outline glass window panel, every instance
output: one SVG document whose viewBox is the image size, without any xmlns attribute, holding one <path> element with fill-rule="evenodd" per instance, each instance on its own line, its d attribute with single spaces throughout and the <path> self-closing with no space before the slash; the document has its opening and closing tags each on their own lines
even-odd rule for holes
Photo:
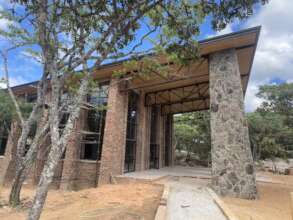
<svg viewBox="0 0 293 220">
<path fill-rule="evenodd" d="M 104 131 L 106 114 L 106 109 L 100 109 L 98 107 L 107 106 L 108 94 L 109 85 L 108 82 L 99 85 L 99 86 L 91 90 L 90 94 L 87 97 L 87 102 L 98 108 L 94 108 L 87 110 L 87 116 L 86 123 L 85 127 L 87 131 L 94 133 L 92 134 L 84 136 L 82 141 L 80 158 L 90 160 L 100 160 L 102 148 Z"/>
</svg>

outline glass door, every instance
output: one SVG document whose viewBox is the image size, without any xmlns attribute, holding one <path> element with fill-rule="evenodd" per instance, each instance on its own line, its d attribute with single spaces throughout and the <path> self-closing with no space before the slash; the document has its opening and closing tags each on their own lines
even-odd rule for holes
<svg viewBox="0 0 293 220">
<path fill-rule="evenodd" d="M 137 132 L 137 114 L 138 96 L 135 92 L 130 92 L 129 96 L 128 107 L 127 126 L 126 143 L 124 168 L 124 172 L 131 172 L 135 171 L 136 153 Z"/>
<path fill-rule="evenodd" d="M 152 106 L 151 113 L 151 121 L 150 140 L 150 167 L 151 169 L 154 168 L 158 169 L 159 167 L 159 146 L 157 143 L 157 117 L 158 111 L 157 106 Z"/>
</svg>

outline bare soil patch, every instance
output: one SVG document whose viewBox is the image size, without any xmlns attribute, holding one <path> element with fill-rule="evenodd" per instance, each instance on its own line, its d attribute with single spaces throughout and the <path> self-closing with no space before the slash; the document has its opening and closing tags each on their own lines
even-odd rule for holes
<svg viewBox="0 0 293 220">
<path fill-rule="evenodd" d="M 270 173 L 261 173 L 261 175 L 270 179 L 275 183 L 259 182 L 258 183 L 259 200 L 247 200 L 231 198 L 222 198 L 240 220 L 291 220 L 291 207 L 290 192 L 293 192 L 293 176 L 278 175 L 274 175 Z"/>
<path fill-rule="evenodd" d="M 69 192 L 56 190 L 52 190 L 49 192 L 47 201 L 41 217 L 42 220 L 55 220 L 59 219 L 66 220 L 80 219 L 91 220 L 114 220 L 118 219 L 133 220 L 153 220 L 158 206 L 163 189 L 163 186 L 155 184 L 131 183 L 126 184 L 106 185 L 96 188 L 88 189 L 75 192 Z M 29 205 L 34 194 L 34 190 L 29 188 L 25 188 L 22 193 L 22 197 L 25 207 L 18 209 L 12 209 L 6 206 L 0 208 L 0 220 L 18 220 L 25 219 Z M 9 191 L 9 188 L 1 188 L 0 203 L 3 205 L 7 199 Z"/>
</svg>

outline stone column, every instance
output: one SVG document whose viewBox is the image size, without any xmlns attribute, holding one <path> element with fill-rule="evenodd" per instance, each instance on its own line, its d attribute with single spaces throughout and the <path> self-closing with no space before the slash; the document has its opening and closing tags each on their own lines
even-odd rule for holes
<svg viewBox="0 0 293 220">
<path fill-rule="evenodd" d="M 110 83 L 108 98 L 108 103 L 106 117 L 102 150 L 100 169 L 99 176 L 98 185 L 110 183 L 111 175 L 113 176 L 122 174 L 123 172 L 125 153 L 126 134 L 127 122 L 128 96 L 127 92 L 121 92 L 119 88 L 119 83 L 117 78 L 113 78 Z"/>
<path fill-rule="evenodd" d="M 253 161 L 248 134 L 248 128 L 244 113 L 244 108 L 243 93 L 237 55 L 235 49 L 230 49 L 210 55 L 209 66 L 210 82 L 209 80 L 210 90 L 211 130 L 212 156 L 212 186 L 218 194 L 249 199 L 255 199 L 257 195 L 256 184 Z"/>
</svg>

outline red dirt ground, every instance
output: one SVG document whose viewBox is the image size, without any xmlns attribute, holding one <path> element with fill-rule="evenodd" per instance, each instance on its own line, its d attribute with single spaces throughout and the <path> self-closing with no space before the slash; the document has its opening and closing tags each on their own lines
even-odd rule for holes
<svg viewBox="0 0 293 220">
<path fill-rule="evenodd" d="M 261 173 L 261 175 L 271 179 L 272 183 L 258 182 L 259 200 L 247 200 L 231 198 L 223 198 L 223 199 L 240 220 L 292 220 L 290 192 L 293 192 L 293 176 L 278 175 L 274 175 L 270 173 Z"/>
<path fill-rule="evenodd" d="M 89 220 L 93 219 L 98 220 L 114 220 L 118 219 L 133 220 L 153 220 L 158 206 L 163 189 L 162 185 L 157 185 L 137 183 L 131 183 L 127 184 L 107 185 L 96 188 L 88 189 L 76 192 L 68 192 L 56 190 L 52 190 L 49 192 L 47 201 L 41 217 L 42 220 L 55 220 L 59 219 L 66 220 L 84 219 Z M 26 208 L 22 208 L 18 210 L 12 209 L 4 205 L 4 207 L 0 208 L 0 220 L 18 220 L 25 219 L 28 209 Z M 25 188 L 22 193 L 23 202 L 30 205 L 34 191 L 33 189 Z M 8 196 L 9 190 L 8 188 L 2 188 L 0 196 L 0 205 L 4 203 Z"/>
</svg>

